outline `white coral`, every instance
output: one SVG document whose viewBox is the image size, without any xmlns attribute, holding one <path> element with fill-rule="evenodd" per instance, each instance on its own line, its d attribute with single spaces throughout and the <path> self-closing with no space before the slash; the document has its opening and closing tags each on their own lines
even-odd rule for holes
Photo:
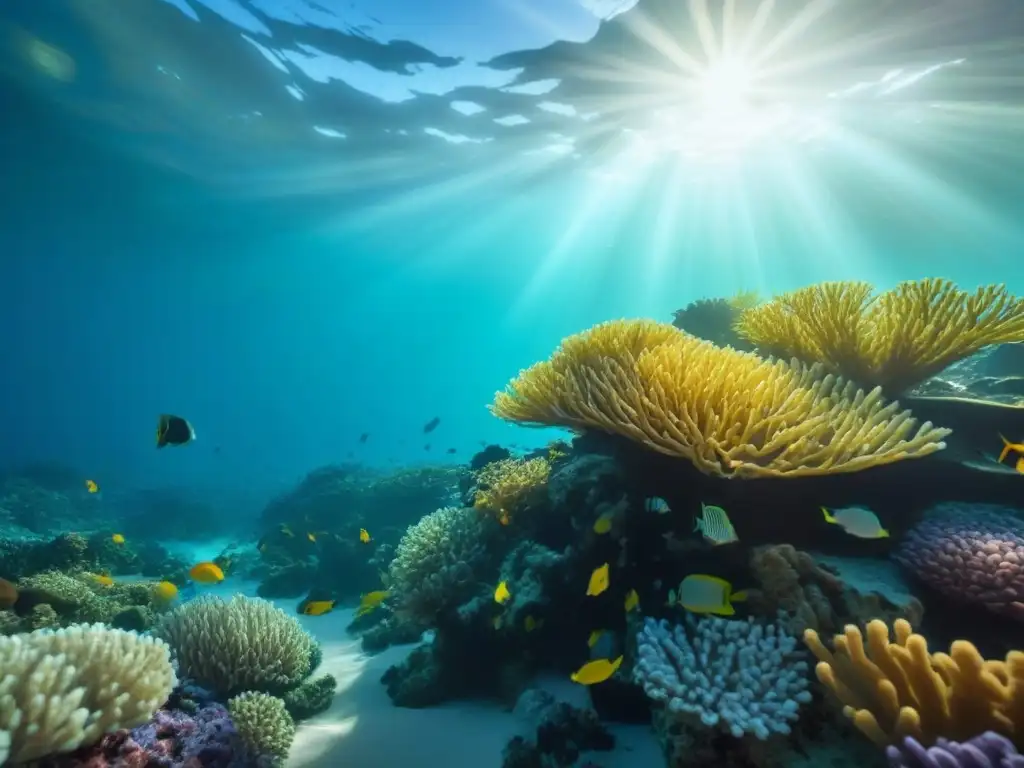
<svg viewBox="0 0 1024 768">
<path fill-rule="evenodd" d="M 84 624 L 57 630 L 43 630 L 0 638 L 0 754 L 17 763 L 65 752 L 97 742 L 104 734 L 144 724 L 167 699 L 176 683 L 168 646 L 158 639 L 97 624 Z"/>
</svg>

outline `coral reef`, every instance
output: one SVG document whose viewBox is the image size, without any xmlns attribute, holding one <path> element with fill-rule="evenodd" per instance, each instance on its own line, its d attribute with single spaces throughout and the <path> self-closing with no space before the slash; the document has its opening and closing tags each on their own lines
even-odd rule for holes
<svg viewBox="0 0 1024 768">
<path fill-rule="evenodd" d="M 721 728 L 737 739 L 749 735 L 764 741 L 773 733 L 788 734 L 797 718 L 800 705 L 811 700 L 808 690 L 808 667 L 797 647 L 797 640 L 778 625 L 762 625 L 753 621 L 730 621 L 714 617 L 697 620 L 690 615 L 683 626 L 647 618 L 637 638 L 638 649 L 634 677 L 651 699 L 663 708 L 668 715 L 696 727 Z"/>
<path fill-rule="evenodd" d="M 614 737 L 602 724 L 593 710 L 576 708 L 564 702 L 557 702 L 551 694 L 538 689 L 531 689 L 520 695 L 513 712 L 523 723 L 527 734 L 513 737 L 503 751 L 502 768 L 559 768 L 577 765 L 582 752 L 590 751 L 608 751 L 615 747 Z"/>
<path fill-rule="evenodd" d="M 911 737 L 906 737 L 900 746 L 888 746 L 886 752 L 891 768 L 1024 768 L 1024 759 L 1009 740 L 998 734 L 989 731 L 961 743 L 939 738 L 934 746 L 927 748 Z"/>
<path fill-rule="evenodd" d="M 288 712 L 295 721 L 307 719 L 328 709 L 332 703 L 337 687 L 337 681 L 332 675 L 326 674 L 317 678 L 306 681 L 297 687 L 284 693 L 281 697 Z"/>
<path fill-rule="evenodd" d="M 897 403 L 886 405 L 878 389 L 866 394 L 839 377 L 821 377 L 820 370 L 782 362 L 768 362 L 752 354 L 714 346 L 661 323 L 638 320 L 608 322 L 566 339 L 550 360 L 533 365 L 497 394 L 490 410 L 501 418 L 521 424 L 598 430 L 625 436 L 659 452 L 688 459 L 703 473 L 723 477 L 808 476 L 850 472 L 930 454 L 941 449 L 947 432 L 928 423 L 918 426 L 908 411 L 899 411 Z"/>
<path fill-rule="evenodd" d="M 203 597 L 184 604 L 162 617 L 153 630 L 154 634 L 166 641 L 173 651 L 182 674 L 221 695 L 228 696 L 247 691 L 262 691 L 278 695 L 299 685 L 311 672 L 315 641 L 295 619 L 262 599 L 237 595 L 227 601 L 216 597 Z"/>
<path fill-rule="evenodd" d="M 905 535 L 893 557 L 912 575 L 953 600 L 983 605 L 993 612 L 1008 615 L 1019 621 L 1024 621 L 1024 521 L 1009 509 L 993 505 L 948 503 L 939 505 Z"/>
<path fill-rule="evenodd" d="M 295 725 L 282 700 L 273 696 L 259 692 L 246 692 L 234 697 L 228 701 L 228 709 L 240 739 L 249 754 L 255 756 L 266 755 L 271 757 L 275 765 L 283 764 L 289 753 L 295 734 Z"/>
<path fill-rule="evenodd" d="M 777 297 L 767 303 L 745 310 L 736 325 L 740 334 L 764 352 L 787 359 L 794 357 L 808 364 L 821 363 L 831 372 L 870 387 L 880 386 L 893 397 L 943 370 L 950 364 L 992 344 L 1024 341 L 1024 301 L 1009 294 L 1004 286 L 985 286 L 970 294 L 946 280 L 930 279 L 900 283 L 896 288 L 872 297 L 873 287 L 865 282 L 834 282 L 812 285 Z"/>
<path fill-rule="evenodd" d="M 176 682 L 167 645 L 160 640 L 98 625 L 82 625 L 56 631 L 42 630 L 0 639 L 0 732 L 6 732 L 10 741 L 10 758 L 17 763 L 73 750 L 97 742 L 104 734 L 146 723 L 169 696 Z"/>
<path fill-rule="evenodd" d="M 509 458 L 488 464 L 477 473 L 477 488 L 474 505 L 476 509 L 489 511 L 501 519 L 506 525 L 509 521 L 509 517 L 545 497 L 546 486 L 550 472 L 550 465 L 546 458 L 523 459 Z"/>
<path fill-rule="evenodd" d="M 812 629 L 805 632 L 804 641 L 818 659 L 816 676 L 844 704 L 844 713 L 859 730 L 880 746 L 888 746 L 908 736 L 929 747 L 940 737 L 958 740 L 968 739 L 990 729 L 1018 741 L 1024 736 L 1024 652 L 1011 652 L 1004 661 L 985 660 L 969 641 L 955 641 L 947 654 L 929 652 L 925 637 L 914 633 L 909 622 L 898 620 L 893 624 L 893 640 L 885 622 L 876 620 L 867 623 L 867 642 L 857 626 L 847 626 L 843 634 L 835 636 L 831 652 Z"/>
</svg>

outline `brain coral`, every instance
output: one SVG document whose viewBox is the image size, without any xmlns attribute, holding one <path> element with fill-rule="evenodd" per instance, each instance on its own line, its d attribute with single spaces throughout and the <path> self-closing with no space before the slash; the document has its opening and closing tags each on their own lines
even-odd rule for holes
<svg viewBox="0 0 1024 768">
<path fill-rule="evenodd" d="M 947 503 L 936 506 L 925 519 L 907 533 L 893 558 L 920 580 L 956 600 L 984 604 L 989 610 L 1024 620 L 1024 521 L 1007 508 L 991 505 L 966 505 Z"/>
</svg>

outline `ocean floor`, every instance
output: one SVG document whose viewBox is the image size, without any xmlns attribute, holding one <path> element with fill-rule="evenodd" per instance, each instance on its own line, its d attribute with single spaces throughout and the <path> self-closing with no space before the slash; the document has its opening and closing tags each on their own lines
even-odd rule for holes
<svg viewBox="0 0 1024 768">
<path fill-rule="evenodd" d="M 318 672 L 332 673 L 339 683 L 332 708 L 300 725 L 286 768 L 417 768 L 422 765 L 449 768 L 500 768 L 502 750 L 509 739 L 522 731 L 520 720 L 508 710 L 482 702 L 460 702 L 434 708 L 412 709 L 394 707 L 379 680 L 388 667 L 402 660 L 415 646 L 394 647 L 374 656 L 362 653 L 358 639 L 348 635 L 345 629 L 352 619 L 353 609 L 340 609 L 319 617 L 297 616 L 305 628 L 319 640 L 323 648 L 323 660 Z M 648 726 L 611 726 L 618 745 L 613 752 L 592 754 L 594 762 L 604 768 L 635 768 L 660 765 L 663 760 L 656 739 Z M 587 691 L 565 679 L 539 678 L 533 687 L 543 688 L 562 700 L 581 706 L 587 704 Z M 226 597 L 237 592 L 255 596 L 255 584 L 228 580 L 211 591 Z M 276 600 L 277 606 L 294 615 L 299 600 Z"/>
</svg>

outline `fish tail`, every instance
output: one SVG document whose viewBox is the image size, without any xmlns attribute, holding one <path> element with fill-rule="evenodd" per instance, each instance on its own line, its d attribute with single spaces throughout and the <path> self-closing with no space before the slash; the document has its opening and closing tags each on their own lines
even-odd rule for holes
<svg viewBox="0 0 1024 768">
<path fill-rule="evenodd" d="M 831 515 L 826 507 L 821 507 L 821 511 L 823 512 L 825 521 L 829 523 L 836 523 L 837 521 L 835 517 Z"/>
<path fill-rule="evenodd" d="M 698 518 L 695 518 L 694 526 L 693 528 L 693 532 L 697 532 L 701 527 L 701 520 L 698 516 Z"/>
<path fill-rule="evenodd" d="M 1004 446 L 997 460 L 998 463 L 1002 463 L 1010 452 L 1015 448 L 1014 444 L 1009 441 L 1006 437 L 999 433 L 999 436 L 1003 442 Z"/>
<path fill-rule="evenodd" d="M 879 534 L 879 538 L 886 538 L 890 537 L 890 532 L 886 529 L 882 528 L 884 529 L 880 529 Z"/>
<path fill-rule="evenodd" d="M 743 602 L 747 600 L 749 596 L 748 591 L 742 590 L 732 594 L 730 598 L 731 602 Z"/>
</svg>

